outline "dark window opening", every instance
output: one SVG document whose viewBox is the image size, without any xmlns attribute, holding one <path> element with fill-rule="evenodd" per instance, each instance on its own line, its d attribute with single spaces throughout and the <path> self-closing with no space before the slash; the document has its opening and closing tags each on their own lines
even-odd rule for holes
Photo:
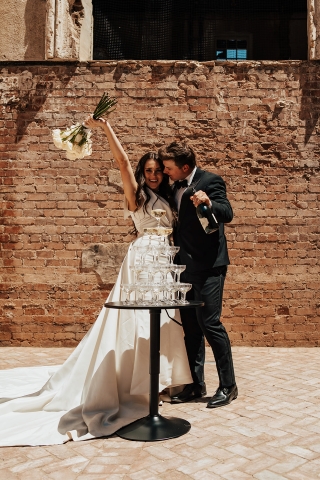
<svg viewBox="0 0 320 480">
<path fill-rule="evenodd" d="M 203 61 L 214 60 L 268 60 L 307 59 L 307 0 L 116 0 L 93 0 L 94 30 L 94 59 L 177 60 L 193 60 Z"/>
</svg>

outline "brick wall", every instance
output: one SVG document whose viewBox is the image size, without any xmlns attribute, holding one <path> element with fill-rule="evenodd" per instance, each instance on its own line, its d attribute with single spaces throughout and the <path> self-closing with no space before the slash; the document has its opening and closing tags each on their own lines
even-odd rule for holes
<svg viewBox="0 0 320 480">
<path fill-rule="evenodd" d="M 131 222 L 122 220 L 122 193 L 109 150 L 101 133 L 94 133 L 93 155 L 80 161 L 68 161 L 63 152 L 57 150 L 51 141 L 51 130 L 80 121 L 91 112 L 104 90 L 118 98 L 118 107 L 112 118 L 113 125 L 131 159 L 136 160 L 144 153 L 174 139 L 186 139 L 195 149 L 201 166 L 224 176 L 235 213 L 234 221 L 226 227 L 232 263 L 226 284 L 223 317 L 233 344 L 268 346 L 315 346 L 320 344 L 319 313 L 319 158 L 320 66 L 318 62 L 287 61 L 283 62 L 202 63 L 190 62 L 122 62 L 78 64 L 0 63 L 1 118 L 0 123 L 1 226 L 1 345 L 76 345 L 95 319 L 112 285 L 92 270 L 82 268 L 81 255 L 91 244 L 121 245 L 132 241 Z"/>
</svg>

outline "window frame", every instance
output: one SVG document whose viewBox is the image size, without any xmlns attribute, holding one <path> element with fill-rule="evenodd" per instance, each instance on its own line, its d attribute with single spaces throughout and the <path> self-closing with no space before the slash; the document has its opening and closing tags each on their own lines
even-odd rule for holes
<svg viewBox="0 0 320 480">
<path fill-rule="evenodd" d="M 214 36 L 214 53 L 216 61 L 244 61 L 252 59 L 252 44 L 253 40 L 252 37 L 252 33 L 246 32 L 242 32 L 231 31 L 218 33 Z M 216 58 L 217 46 L 217 40 L 235 40 L 239 41 L 244 40 L 247 42 L 247 59 L 224 59 Z"/>
</svg>

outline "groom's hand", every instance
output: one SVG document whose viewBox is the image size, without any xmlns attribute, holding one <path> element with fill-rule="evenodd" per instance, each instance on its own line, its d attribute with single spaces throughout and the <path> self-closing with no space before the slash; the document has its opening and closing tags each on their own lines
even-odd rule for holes
<svg viewBox="0 0 320 480">
<path fill-rule="evenodd" d="M 198 190 L 194 195 L 190 197 L 190 199 L 193 203 L 196 208 L 199 204 L 204 203 L 208 206 L 211 206 L 211 202 L 210 199 L 204 191 Z"/>
</svg>

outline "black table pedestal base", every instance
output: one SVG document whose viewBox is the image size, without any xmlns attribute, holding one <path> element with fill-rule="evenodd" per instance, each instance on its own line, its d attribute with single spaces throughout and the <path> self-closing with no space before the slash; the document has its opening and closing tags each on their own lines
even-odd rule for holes
<svg viewBox="0 0 320 480">
<path fill-rule="evenodd" d="M 154 416 L 148 415 L 118 430 L 116 433 L 119 437 L 129 440 L 142 441 L 154 441 L 165 440 L 178 437 L 185 434 L 190 430 L 191 426 L 189 422 L 183 419 L 172 417 L 164 417 L 160 415 L 156 415 Z"/>
<path fill-rule="evenodd" d="M 161 304 L 161 306 L 129 305 L 124 302 L 109 302 L 105 304 L 105 308 L 130 309 L 149 309 L 150 315 L 150 386 L 149 415 L 138 420 L 120 429 L 115 433 L 120 437 L 128 440 L 143 441 L 159 441 L 178 437 L 185 434 L 190 430 L 191 426 L 189 422 L 183 419 L 172 417 L 164 417 L 160 415 L 158 410 L 159 404 L 159 385 L 160 363 L 160 325 L 161 309 L 174 309 L 178 306 Z M 196 308 L 202 306 L 204 302 L 198 301 L 192 301 L 187 304 L 179 305 L 178 308 Z"/>
</svg>

